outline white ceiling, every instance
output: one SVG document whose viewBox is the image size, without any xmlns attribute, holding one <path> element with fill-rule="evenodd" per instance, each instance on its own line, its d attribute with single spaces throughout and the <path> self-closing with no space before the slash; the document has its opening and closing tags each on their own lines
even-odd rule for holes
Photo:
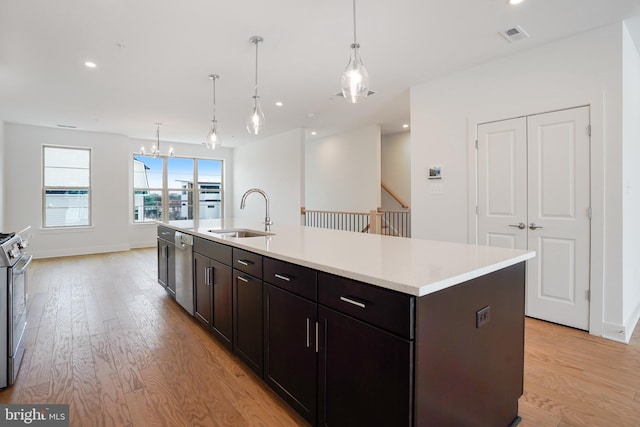
<svg viewBox="0 0 640 427">
<path fill-rule="evenodd" d="M 297 127 L 317 131 L 319 137 L 370 123 L 379 123 L 386 132 L 401 131 L 400 125 L 409 120 L 409 87 L 460 69 L 624 19 L 639 13 L 640 0 L 527 0 L 519 6 L 508 6 L 505 0 L 360 0 L 357 4 L 357 33 L 362 59 L 369 72 L 374 95 L 361 104 L 349 104 L 334 95 L 339 91 L 341 74 L 348 61 L 353 32 L 351 0 L 54 0 L 2 0 L 0 4 L 0 120 L 45 126 L 71 125 L 83 130 L 117 133 L 136 138 L 155 139 L 155 122 L 162 122 L 161 139 L 201 144 L 208 132 L 212 113 L 212 85 L 207 75 L 213 73 L 221 75 L 216 84 L 218 125 L 225 146 L 234 146 L 256 139 L 244 130 L 253 92 L 255 49 L 248 39 L 255 34 L 265 37 L 259 48 L 259 90 L 267 125 L 266 137 Z M 532 38 L 510 44 L 497 33 L 517 24 L 524 28 Z M 94 70 L 83 66 L 87 59 L 98 63 Z M 275 107 L 275 101 L 283 101 L 284 107 Z"/>
</svg>

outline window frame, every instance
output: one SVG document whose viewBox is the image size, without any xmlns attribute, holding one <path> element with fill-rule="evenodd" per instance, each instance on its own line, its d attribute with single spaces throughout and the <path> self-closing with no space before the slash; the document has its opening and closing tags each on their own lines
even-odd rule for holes
<svg viewBox="0 0 640 427">
<path fill-rule="evenodd" d="M 131 201 L 130 218 L 131 224 L 137 226 L 149 224 L 153 224 L 157 221 L 165 222 L 170 221 L 169 216 L 169 193 L 180 191 L 191 191 L 193 203 L 192 210 L 193 221 L 199 220 L 200 212 L 199 214 L 200 194 L 198 181 L 199 175 L 198 166 L 200 161 L 220 162 L 220 189 L 216 191 L 220 193 L 220 219 L 224 218 L 225 214 L 224 192 L 225 184 L 224 174 L 225 160 L 217 158 L 208 158 L 192 156 L 157 156 L 154 158 L 162 159 L 162 188 L 146 188 L 136 187 L 134 178 L 135 170 L 133 163 L 136 157 L 144 157 L 153 158 L 154 156 L 133 152 L 130 158 L 131 176 Z M 156 191 L 161 193 L 162 201 L 161 205 L 162 213 L 161 217 L 154 220 L 144 221 L 136 221 L 135 216 L 135 199 L 136 191 Z M 191 190 L 173 187 L 169 188 L 168 181 L 169 170 L 168 164 L 170 158 L 177 158 L 193 160 L 193 182 L 196 183 Z"/>
<path fill-rule="evenodd" d="M 93 189 L 93 151 L 91 147 L 69 146 L 50 144 L 42 144 L 42 179 L 41 186 L 42 190 L 41 199 L 42 212 L 41 221 L 43 229 L 66 229 L 89 228 L 93 226 L 93 211 L 92 207 Z M 46 185 L 46 170 L 47 166 L 46 157 L 46 152 L 47 148 L 67 150 L 82 151 L 88 152 L 89 157 L 88 162 L 88 186 L 50 186 Z M 87 191 L 87 224 L 61 225 L 47 225 L 47 191 L 57 191 L 55 190 L 72 191 Z"/>
</svg>

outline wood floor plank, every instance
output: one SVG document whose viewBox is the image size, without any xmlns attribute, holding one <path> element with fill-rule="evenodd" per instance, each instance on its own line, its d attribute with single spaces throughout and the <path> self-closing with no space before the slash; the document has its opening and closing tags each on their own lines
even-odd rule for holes
<svg viewBox="0 0 640 427">
<path fill-rule="evenodd" d="M 183 417 L 181 408 L 178 406 L 171 388 L 165 381 L 165 375 L 159 367 L 152 367 L 141 371 L 141 374 L 145 384 L 145 388 L 142 391 L 144 398 L 145 411 L 148 417 L 146 425 L 179 426 L 189 426 L 188 421 Z"/>
<path fill-rule="evenodd" d="M 111 350 L 109 341 L 105 334 L 91 335 L 91 347 L 96 373 L 99 398 L 105 426 L 120 426 L 130 424 L 130 417 L 124 394 L 123 385 L 121 378 L 117 370 L 115 361 Z"/>
<path fill-rule="evenodd" d="M 90 345 L 82 347 L 73 348 L 73 395 L 70 404 L 70 413 L 71 425 L 76 426 L 103 426 L 104 422 L 100 403 L 98 383 L 96 376 L 96 370 Z"/>
</svg>

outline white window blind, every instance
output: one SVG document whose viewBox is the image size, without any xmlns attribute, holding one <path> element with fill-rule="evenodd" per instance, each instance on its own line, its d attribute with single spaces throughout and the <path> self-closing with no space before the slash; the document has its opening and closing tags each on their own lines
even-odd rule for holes
<svg viewBox="0 0 640 427">
<path fill-rule="evenodd" d="M 91 176 L 91 150 L 86 148 L 75 148 L 43 146 L 43 227 L 63 227 L 86 226 L 90 225 L 90 198 Z"/>
</svg>

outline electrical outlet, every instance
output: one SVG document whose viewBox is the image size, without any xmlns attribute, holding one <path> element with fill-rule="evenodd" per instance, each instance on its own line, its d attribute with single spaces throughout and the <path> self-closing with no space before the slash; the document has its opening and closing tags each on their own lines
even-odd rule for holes
<svg viewBox="0 0 640 427">
<path fill-rule="evenodd" d="M 479 328 L 486 325 L 490 320 L 490 306 L 486 306 L 476 312 L 476 328 Z"/>
</svg>

